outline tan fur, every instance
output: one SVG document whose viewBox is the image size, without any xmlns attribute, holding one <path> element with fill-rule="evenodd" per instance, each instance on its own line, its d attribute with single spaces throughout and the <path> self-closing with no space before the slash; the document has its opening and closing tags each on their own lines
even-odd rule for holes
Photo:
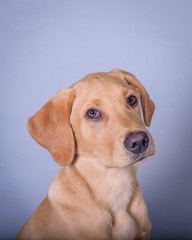
<svg viewBox="0 0 192 240">
<path fill-rule="evenodd" d="M 97 240 L 149 239 L 151 226 L 145 203 L 136 176 L 137 162 L 133 154 L 126 149 L 123 143 L 127 135 L 132 131 L 141 130 L 147 133 L 150 141 L 148 149 L 143 153 L 143 157 L 154 155 L 154 142 L 145 125 L 149 126 L 154 110 L 154 105 L 142 84 L 131 74 L 118 69 L 107 73 L 97 73 L 88 75 L 68 89 L 63 89 L 37 112 L 34 116 L 30 118 L 28 128 L 31 135 L 38 143 L 49 150 L 53 157 L 62 167 L 50 187 L 46 197 L 29 220 L 23 227 L 16 239 L 59 239 L 74 240 L 78 239 Z M 144 121 L 143 121 L 139 104 L 133 108 L 129 107 L 126 100 L 129 95 L 134 95 L 141 99 L 141 103 Z M 101 119 L 92 120 L 86 117 L 86 112 L 91 108 L 98 109 L 102 114 Z"/>
</svg>

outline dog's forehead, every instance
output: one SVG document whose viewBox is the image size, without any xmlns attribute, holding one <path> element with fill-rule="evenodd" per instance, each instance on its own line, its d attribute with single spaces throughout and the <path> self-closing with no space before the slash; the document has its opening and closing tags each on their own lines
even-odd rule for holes
<svg viewBox="0 0 192 240">
<path fill-rule="evenodd" d="M 130 85 L 122 78 L 110 72 L 111 73 L 96 73 L 90 74 L 86 76 L 78 82 L 73 86 L 76 91 L 81 93 L 86 92 L 86 94 L 90 94 L 95 92 L 98 91 L 101 93 L 104 92 L 113 92 L 113 91 L 117 92 L 118 89 L 123 89 L 128 91 L 130 89 L 138 91 L 137 90 L 137 89 L 131 85 Z"/>
</svg>

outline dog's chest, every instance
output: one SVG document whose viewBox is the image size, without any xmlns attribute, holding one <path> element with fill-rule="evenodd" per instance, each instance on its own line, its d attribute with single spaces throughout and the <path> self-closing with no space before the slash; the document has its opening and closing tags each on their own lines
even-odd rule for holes
<svg viewBox="0 0 192 240">
<path fill-rule="evenodd" d="M 77 186 L 80 186 L 80 182 L 78 182 L 78 177 L 76 182 L 70 182 L 70 187 L 66 183 L 62 185 L 62 192 L 61 189 L 61 181 L 55 185 L 53 184 L 49 192 L 49 197 L 53 204 L 57 206 L 57 211 L 59 218 L 58 222 L 62 222 L 62 225 L 66 227 L 73 239 L 76 239 L 75 236 L 80 236 L 83 232 L 88 237 L 85 239 L 108 239 L 113 240 L 134 239 L 136 235 L 136 226 L 134 221 L 128 211 L 129 205 L 133 195 L 135 182 L 135 178 L 125 171 L 116 171 L 112 170 L 107 172 L 104 178 L 98 178 L 97 184 L 90 181 L 88 185 L 93 187 L 88 190 L 86 185 L 83 187 L 84 191 L 76 191 L 78 190 Z M 71 205 L 73 204 L 73 207 L 70 211 L 65 207 Z M 64 177 L 67 177 L 67 172 L 65 172 Z M 94 197 L 90 197 L 90 192 L 91 192 Z M 55 198 L 57 195 L 58 205 Z M 75 208 L 75 212 L 71 210 Z M 81 237 L 77 238 L 81 240 Z M 61 232 L 63 231 L 61 227 Z"/>
<path fill-rule="evenodd" d="M 105 180 L 103 183 L 105 191 L 102 197 L 104 199 L 102 199 L 114 213 L 120 211 L 126 211 L 131 200 L 132 196 L 134 192 L 134 188 L 136 183 L 136 179 L 133 176 L 133 174 L 129 174 L 129 172 L 124 170 L 124 169 L 116 171 L 112 169 L 112 170 L 107 173 L 106 176 Z"/>
<path fill-rule="evenodd" d="M 137 227 L 134 220 L 129 213 L 129 206 L 131 202 L 134 191 L 136 180 L 133 176 L 134 175 L 129 175 L 127 172 L 122 170 L 123 171 L 116 171 L 109 173 L 104 184 L 105 186 L 106 192 L 102 196 L 102 200 L 105 205 L 109 210 L 112 218 L 112 239 L 134 239 L 137 234 Z"/>
</svg>

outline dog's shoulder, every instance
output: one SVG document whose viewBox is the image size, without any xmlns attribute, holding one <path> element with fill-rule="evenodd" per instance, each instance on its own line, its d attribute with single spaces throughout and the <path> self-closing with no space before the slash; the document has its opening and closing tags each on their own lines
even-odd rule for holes
<svg viewBox="0 0 192 240">
<path fill-rule="evenodd" d="M 69 165 L 62 168 L 61 169 L 57 174 L 55 178 L 49 188 L 48 195 L 48 199 L 53 206 L 64 209 L 64 208 L 69 206 L 73 206 L 74 209 L 86 209 L 91 210 L 88 208 L 93 208 L 91 209 L 97 208 L 98 203 L 97 202 L 95 198 L 92 190 L 89 185 L 89 184 L 80 173 L 73 165 Z"/>
</svg>

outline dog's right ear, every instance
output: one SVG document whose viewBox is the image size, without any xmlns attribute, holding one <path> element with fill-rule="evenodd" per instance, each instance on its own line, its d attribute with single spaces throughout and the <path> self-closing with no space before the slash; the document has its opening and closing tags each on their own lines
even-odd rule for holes
<svg viewBox="0 0 192 240">
<path fill-rule="evenodd" d="M 33 116 L 29 119 L 28 126 L 28 130 L 30 134 L 37 142 L 48 150 L 51 154 L 55 161 L 59 163 L 62 166 L 70 164 L 73 160 L 75 148 L 75 144 L 73 132 L 70 123 L 70 115 L 72 106 L 74 99 L 74 93 L 72 89 L 62 89 L 50 100 Z"/>
</svg>

